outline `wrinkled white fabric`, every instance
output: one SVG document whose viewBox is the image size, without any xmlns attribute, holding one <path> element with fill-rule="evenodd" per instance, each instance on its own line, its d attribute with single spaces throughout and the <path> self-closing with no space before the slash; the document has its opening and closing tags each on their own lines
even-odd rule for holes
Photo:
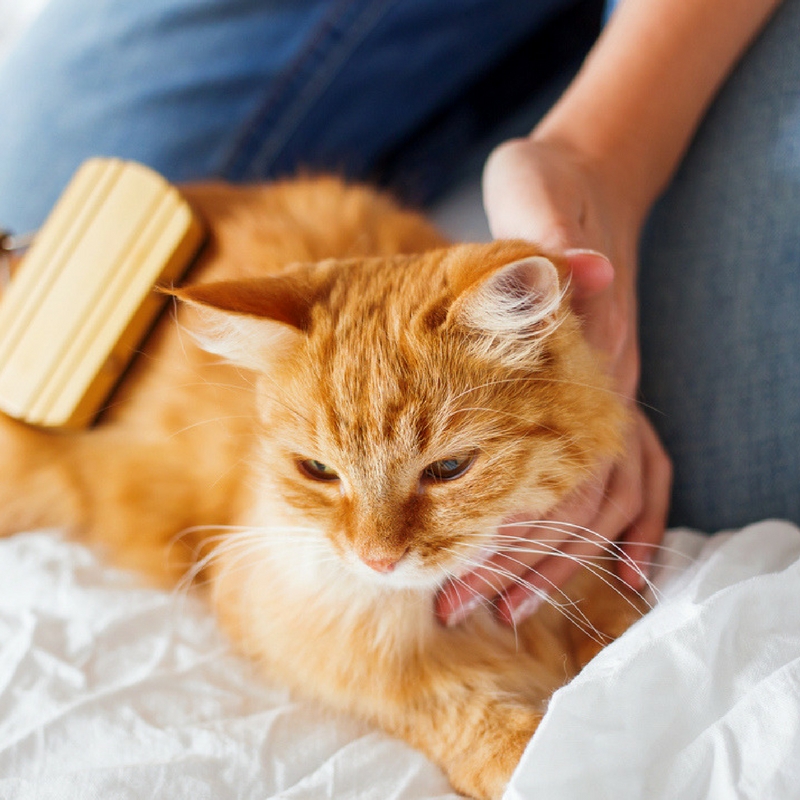
<svg viewBox="0 0 800 800">
<path fill-rule="evenodd" d="M 251 665 L 234 656 L 201 602 L 141 586 L 135 576 L 105 567 L 93 552 L 49 532 L 22 534 L 0 542 L 0 800 L 92 800 L 162 798 L 173 800 L 279 799 L 284 800 L 410 800 L 457 797 L 440 771 L 413 749 L 369 727 L 293 699 L 287 691 L 265 685 Z"/>
<path fill-rule="evenodd" d="M 570 685 L 555 694 L 541 727 L 530 744 L 505 796 L 509 800 L 590 798 L 596 800 L 794 800 L 800 797 L 800 532 L 792 525 L 768 520 L 738 532 L 702 539 L 687 532 L 673 532 L 668 541 L 677 552 L 657 580 L 662 589 L 659 605 L 621 639 L 599 654 Z M 681 552 L 696 556 L 696 562 L 681 572 Z"/>
<path fill-rule="evenodd" d="M 90 798 L 285 798 L 289 800 L 427 800 L 456 798 L 440 771 L 406 745 L 349 719 L 326 713 L 262 682 L 253 666 L 234 656 L 200 601 L 143 587 L 133 575 L 106 567 L 94 553 L 51 532 L 32 532 L 0 541 L 0 799 L 83 800 Z M 507 800 L 724 798 L 787 800 L 800 797 L 800 533 L 793 526 L 771 521 L 735 534 L 706 539 L 683 531 L 671 534 L 670 546 L 699 560 L 685 571 L 686 557 L 675 557 L 658 578 L 664 601 L 628 634 L 597 657 L 571 685 L 557 693 L 510 786 Z"/>
</svg>

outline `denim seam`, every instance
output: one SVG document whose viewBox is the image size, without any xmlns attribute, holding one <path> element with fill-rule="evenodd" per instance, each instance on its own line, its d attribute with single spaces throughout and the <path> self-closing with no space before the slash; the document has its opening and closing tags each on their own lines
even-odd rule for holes
<svg viewBox="0 0 800 800">
<path fill-rule="evenodd" d="M 285 72 L 278 87 L 272 90 L 263 104 L 245 125 L 223 162 L 222 175 L 228 179 L 237 180 L 266 177 L 269 168 L 298 129 L 307 113 L 332 82 L 354 51 L 394 5 L 397 0 L 344 0 L 319 22 L 305 46 Z M 353 19 L 344 24 L 348 16 Z"/>
</svg>

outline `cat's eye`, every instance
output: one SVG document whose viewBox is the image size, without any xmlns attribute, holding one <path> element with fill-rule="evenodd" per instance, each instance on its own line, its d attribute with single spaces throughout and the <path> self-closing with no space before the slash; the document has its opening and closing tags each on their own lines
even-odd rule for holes
<svg viewBox="0 0 800 800">
<path fill-rule="evenodd" d="M 422 474 L 423 480 L 437 482 L 454 480 L 465 474 L 470 468 L 474 462 L 476 456 L 474 452 L 463 456 L 454 456 L 439 460 L 432 463 L 426 467 Z"/>
<path fill-rule="evenodd" d="M 298 467 L 305 476 L 317 481 L 328 482 L 338 481 L 340 476 L 329 466 L 315 459 L 305 459 L 298 462 Z"/>
</svg>

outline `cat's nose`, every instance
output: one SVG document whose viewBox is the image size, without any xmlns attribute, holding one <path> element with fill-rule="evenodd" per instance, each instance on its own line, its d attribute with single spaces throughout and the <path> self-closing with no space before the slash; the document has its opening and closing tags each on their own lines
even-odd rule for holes
<svg viewBox="0 0 800 800">
<path fill-rule="evenodd" d="M 389 558 L 377 558 L 375 559 L 367 558 L 362 559 L 365 564 L 373 570 L 380 573 L 388 573 L 394 570 L 399 559 Z"/>
</svg>

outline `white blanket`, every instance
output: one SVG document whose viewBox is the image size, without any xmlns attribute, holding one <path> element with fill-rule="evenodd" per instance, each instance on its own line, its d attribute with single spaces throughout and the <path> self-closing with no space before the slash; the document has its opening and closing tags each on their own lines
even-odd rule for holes
<svg viewBox="0 0 800 800">
<path fill-rule="evenodd" d="M 106 568 L 94 553 L 51 532 L 31 532 L 0 542 L 0 798 L 70 799 L 97 798 L 252 798 L 393 800 L 456 799 L 440 771 L 414 750 L 368 727 L 293 699 L 285 690 L 264 685 L 250 665 L 232 655 L 200 601 L 141 587 L 133 575 Z M 682 531 L 670 534 L 670 546 L 699 559 L 687 570 L 663 569 L 658 580 L 665 599 L 654 611 L 595 659 L 572 684 L 557 693 L 509 788 L 507 799 L 729 799 L 788 800 L 800 797 L 800 530 L 779 522 L 766 522 L 738 533 L 705 539 Z"/>
<path fill-rule="evenodd" d="M 554 695 L 542 726 L 530 744 L 507 794 L 508 800 L 585 798 L 623 800 L 794 800 L 800 797 L 800 531 L 789 524 L 772 521 L 705 540 L 687 532 L 673 532 L 668 542 L 677 552 L 693 554 L 697 561 L 680 575 L 663 570 L 657 581 L 662 587 L 662 602 L 622 638 L 600 653 L 570 685 Z M 684 561 L 676 553 L 671 566 L 678 567 Z"/>
</svg>

